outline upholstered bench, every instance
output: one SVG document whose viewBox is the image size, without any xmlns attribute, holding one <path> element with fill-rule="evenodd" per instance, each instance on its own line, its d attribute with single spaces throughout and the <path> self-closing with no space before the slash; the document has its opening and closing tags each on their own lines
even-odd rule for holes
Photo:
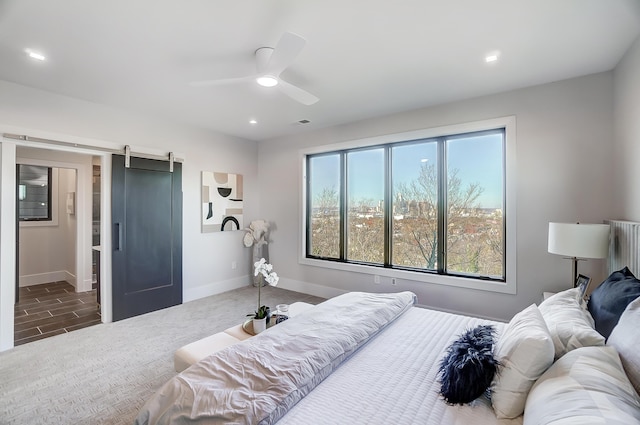
<svg viewBox="0 0 640 425">
<path fill-rule="evenodd" d="M 174 367 L 177 372 L 181 372 L 206 357 L 227 347 L 252 337 L 253 336 L 244 331 L 241 323 L 222 332 L 217 333 L 181 347 L 174 353 Z M 290 305 L 289 310 L 289 317 L 292 317 L 305 311 L 314 306 L 312 304 L 301 302 L 297 302 Z"/>
</svg>

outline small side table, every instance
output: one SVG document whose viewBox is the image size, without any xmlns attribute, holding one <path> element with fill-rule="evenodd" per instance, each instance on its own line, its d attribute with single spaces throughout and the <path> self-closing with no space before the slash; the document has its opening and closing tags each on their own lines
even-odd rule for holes
<svg viewBox="0 0 640 425">
<path fill-rule="evenodd" d="M 241 340 L 247 339 L 252 336 L 256 335 L 253 331 L 253 325 L 251 320 L 248 320 L 243 323 L 230 328 L 224 331 L 225 332 Z M 301 302 L 295 302 L 289 306 L 289 317 L 293 317 L 313 307 L 315 305 L 309 303 Z M 272 323 L 268 327 L 274 326 Z"/>
<path fill-rule="evenodd" d="M 556 292 L 543 292 L 542 301 L 543 301 L 556 294 Z"/>
</svg>

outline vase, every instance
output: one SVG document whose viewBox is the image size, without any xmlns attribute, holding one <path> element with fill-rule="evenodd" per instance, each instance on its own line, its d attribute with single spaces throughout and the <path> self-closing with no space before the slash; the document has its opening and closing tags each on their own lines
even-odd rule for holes
<svg viewBox="0 0 640 425">
<path fill-rule="evenodd" d="M 266 322 L 267 318 L 258 319 L 254 318 L 253 319 L 253 329 L 255 334 L 257 334 L 265 330 L 266 328 Z"/>
</svg>

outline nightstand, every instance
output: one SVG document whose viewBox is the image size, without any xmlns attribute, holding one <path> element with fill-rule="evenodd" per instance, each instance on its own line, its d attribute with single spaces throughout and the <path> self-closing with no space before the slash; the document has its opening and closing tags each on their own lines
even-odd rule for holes
<svg viewBox="0 0 640 425">
<path fill-rule="evenodd" d="M 556 292 L 543 292 L 542 298 L 542 302 L 543 301 L 552 296 L 556 294 Z"/>
</svg>

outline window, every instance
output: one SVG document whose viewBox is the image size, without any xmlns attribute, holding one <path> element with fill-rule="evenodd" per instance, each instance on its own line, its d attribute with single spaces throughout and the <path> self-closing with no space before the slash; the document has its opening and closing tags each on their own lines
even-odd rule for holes
<svg viewBox="0 0 640 425">
<path fill-rule="evenodd" d="M 384 263 L 384 225 L 382 204 L 384 189 L 384 148 L 346 152 L 347 196 L 347 221 L 346 256 L 348 260 L 375 264 Z"/>
<path fill-rule="evenodd" d="M 44 166 L 17 164 L 18 196 L 19 221 L 52 221 L 52 204 L 51 200 L 52 190 L 52 168 Z"/>
<path fill-rule="evenodd" d="M 336 259 L 340 257 L 341 235 L 341 215 L 339 206 L 341 193 L 341 156 L 337 154 L 315 156 L 309 159 L 308 168 L 310 179 L 314 181 L 314 191 L 313 196 L 309 197 L 309 203 L 307 209 L 313 218 L 309 223 L 307 250 L 311 256 L 318 258 L 331 258 Z"/>
<path fill-rule="evenodd" d="M 306 258 L 442 275 L 448 275 L 503 282 L 506 278 L 505 168 L 506 158 L 505 127 L 490 130 L 470 132 L 411 140 L 403 140 L 363 147 L 306 155 Z"/>
</svg>

